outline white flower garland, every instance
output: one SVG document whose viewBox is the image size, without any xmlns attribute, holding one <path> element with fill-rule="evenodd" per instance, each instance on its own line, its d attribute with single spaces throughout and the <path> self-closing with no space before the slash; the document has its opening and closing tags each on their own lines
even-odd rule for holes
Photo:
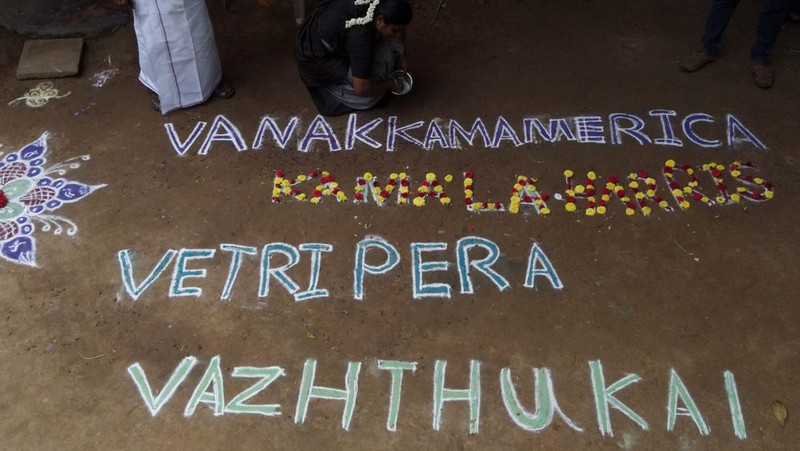
<svg viewBox="0 0 800 451">
<path fill-rule="evenodd" d="M 369 7 L 365 16 L 360 18 L 354 18 L 350 19 L 345 22 L 345 28 L 348 29 L 354 26 L 359 25 L 363 25 L 371 22 L 373 19 L 374 12 L 380 0 L 354 0 L 354 5 L 364 5 L 369 4 Z"/>
</svg>

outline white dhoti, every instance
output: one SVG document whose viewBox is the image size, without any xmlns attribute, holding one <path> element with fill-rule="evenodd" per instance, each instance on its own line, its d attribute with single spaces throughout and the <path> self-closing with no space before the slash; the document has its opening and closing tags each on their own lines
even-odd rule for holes
<svg viewBox="0 0 800 451">
<path fill-rule="evenodd" d="M 221 65 L 205 0 L 134 0 L 133 16 L 138 45 L 140 69 L 139 81 L 160 96 L 162 114 L 201 103 L 208 99 L 221 81 Z"/>
</svg>

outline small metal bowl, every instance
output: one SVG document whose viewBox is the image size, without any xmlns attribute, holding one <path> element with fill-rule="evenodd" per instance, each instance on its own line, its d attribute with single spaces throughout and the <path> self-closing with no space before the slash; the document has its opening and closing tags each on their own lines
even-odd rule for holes
<svg viewBox="0 0 800 451">
<path fill-rule="evenodd" d="M 413 86 L 413 78 L 410 73 L 400 70 L 398 70 L 391 73 L 389 77 L 395 78 L 399 78 L 403 79 L 404 83 L 403 90 L 396 92 L 392 91 L 393 94 L 398 95 L 402 95 L 406 94 L 410 91 Z"/>
</svg>

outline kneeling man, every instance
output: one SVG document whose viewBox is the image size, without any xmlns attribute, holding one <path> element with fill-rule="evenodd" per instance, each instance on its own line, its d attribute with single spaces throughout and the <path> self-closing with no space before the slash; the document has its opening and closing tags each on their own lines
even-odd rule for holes
<svg viewBox="0 0 800 451">
<path fill-rule="evenodd" d="M 372 108 L 390 91 L 401 92 L 404 86 L 403 78 L 390 76 L 396 69 L 406 70 L 404 51 L 405 28 L 412 20 L 412 8 L 407 0 L 323 0 L 308 16 L 302 25 L 296 40 L 294 52 L 301 77 L 320 113 L 327 116 L 334 116 L 354 111 Z"/>
</svg>

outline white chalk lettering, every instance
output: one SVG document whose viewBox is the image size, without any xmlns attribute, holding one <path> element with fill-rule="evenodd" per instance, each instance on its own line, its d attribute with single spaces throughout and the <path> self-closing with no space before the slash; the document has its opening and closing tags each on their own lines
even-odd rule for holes
<svg viewBox="0 0 800 451">
<path fill-rule="evenodd" d="M 168 379 L 163 389 L 159 392 L 158 396 L 154 396 L 150 385 L 143 369 L 139 363 L 135 363 L 128 367 L 128 372 L 132 378 L 141 396 L 152 416 L 156 416 L 161 409 L 171 398 L 186 378 L 191 370 L 197 362 L 197 358 L 189 356 L 182 360 Z"/>
<path fill-rule="evenodd" d="M 414 299 L 418 299 L 426 297 L 439 297 L 450 298 L 451 288 L 449 284 L 443 283 L 433 283 L 425 284 L 423 281 L 423 273 L 435 271 L 443 271 L 448 269 L 449 265 L 447 261 L 434 261 L 422 262 L 422 252 L 443 251 L 447 249 L 447 243 L 411 243 L 413 295 Z"/>
<path fill-rule="evenodd" d="M 613 436 L 609 406 L 617 409 L 637 424 L 645 431 L 649 429 L 648 423 L 639 415 L 612 395 L 618 391 L 630 385 L 641 381 L 641 377 L 636 374 L 629 374 L 611 385 L 606 387 L 605 378 L 603 372 L 602 364 L 599 360 L 589 362 L 598 423 L 600 431 L 603 436 Z"/>
<path fill-rule="evenodd" d="M 309 402 L 311 398 L 334 400 L 341 400 L 345 401 L 344 409 L 341 421 L 341 425 L 344 430 L 349 430 L 356 403 L 358 388 L 358 380 L 361 366 L 361 362 L 349 362 L 347 373 L 345 377 L 345 390 L 316 386 L 314 385 L 317 361 L 313 359 L 309 359 L 305 362 L 302 380 L 298 397 L 297 406 L 295 414 L 295 423 L 300 424 L 304 423 L 306 418 Z"/>
<path fill-rule="evenodd" d="M 463 401 L 468 401 L 470 410 L 469 429 L 470 434 L 479 434 L 481 398 L 480 367 L 480 362 L 473 360 L 470 361 L 470 368 L 469 387 L 466 389 L 452 389 L 444 387 L 447 361 L 441 360 L 435 362 L 434 376 L 433 403 L 433 429 L 439 432 L 441 425 L 443 408 L 444 402 Z"/>
<path fill-rule="evenodd" d="M 583 429 L 578 426 L 563 413 L 555 397 L 551 375 L 549 368 L 533 368 L 534 378 L 535 409 L 533 413 L 528 412 L 522 405 L 518 397 L 513 383 L 511 379 L 511 369 L 503 368 L 500 372 L 500 380 L 502 399 L 507 412 L 513 421 L 522 429 L 533 432 L 539 432 L 550 426 L 555 412 L 570 428 L 583 433 Z"/>
<path fill-rule="evenodd" d="M 244 404 L 249 400 L 264 390 L 271 384 L 280 377 L 285 375 L 285 371 L 282 367 L 273 366 L 271 367 L 235 367 L 232 373 L 232 377 L 253 378 L 259 378 L 259 381 L 233 398 L 225 408 L 224 413 L 243 414 L 256 414 L 266 416 L 277 416 L 281 415 L 280 408 L 280 404 L 268 404 L 256 405 Z"/>
<path fill-rule="evenodd" d="M 402 392 L 403 375 L 404 371 L 411 371 L 413 374 L 416 370 L 416 362 L 392 361 L 378 360 L 377 365 L 379 369 L 390 371 L 391 377 L 391 387 L 389 408 L 386 425 L 387 430 L 396 433 Z"/>
<path fill-rule="evenodd" d="M 215 254 L 215 249 L 181 249 L 175 264 L 169 295 L 170 297 L 189 296 L 200 297 L 203 291 L 200 287 L 183 287 L 183 281 L 188 278 L 205 278 L 207 273 L 206 269 L 187 269 L 186 265 L 188 261 L 198 259 L 205 259 L 212 258 Z"/>
<path fill-rule="evenodd" d="M 118 256 L 123 283 L 127 293 L 134 301 L 157 280 L 171 262 L 178 251 L 169 248 L 141 284 L 136 285 L 132 273 L 132 264 L 129 250 L 122 250 L 118 252 Z"/>
<path fill-rule="evenodd" d="M 400 255 L 396 248 L 380 237 L 363 239 L 358 244 L 356 250 L 354 269 L 354 286 L 353 291 L 354 299 L 359 300 L 364 300 L 364 274 L 380 275 L 386 273 L 395 267 L 399 263 Z M 383 250 L 386 255 L 386 259 L 381 265 L 375 266 L 366 264 L 366 254 L 368 250 L 373 248 L 377 248 Z"/>
<path fill-rule="evenodd" d="M 709 435 L 710 431 L 705 420 L 682 380 L 675 370 L 671 368 L 669 387 L 667 413 L 668 411 L 667 424 L 667 431 L 673 431 L 676 421 L 678 415 L 690 416 L 697 426 L 702 435 Z M 685 408 L 678 408 L 678 402 L 679 398 L 684 402 Z"/>
</svg>

